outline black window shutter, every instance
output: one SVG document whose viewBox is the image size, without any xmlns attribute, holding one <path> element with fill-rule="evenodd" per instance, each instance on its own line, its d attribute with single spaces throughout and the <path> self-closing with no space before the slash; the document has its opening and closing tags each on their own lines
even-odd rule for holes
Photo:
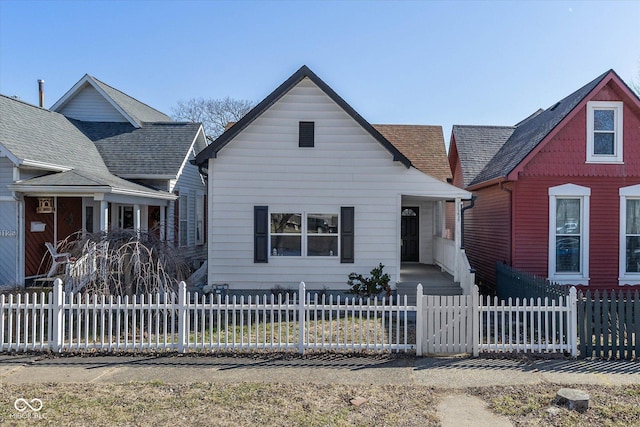
<svg viewBox="0 0 640 427">
<path fill-rule="evenodd" d="M 268 213 L 268 206 L 254 206 L 254 263 L 268 263 L 268 232 L 269 228 Z"/>
<path fill-rule="evenodd" d="M 354 207 L 341 207 L 341 218 L 340 216 L 341 225 L 340 229 L 341 235 L 341 243 L 340 241 L 341 249 L 341 263 L 354 263 L 354 231 L 355 227 L 354 220 Z"/>
<path fill-rule="evenodd" d="M 314 147 L 314 122 L 299 122 L 299 147 Z"/>
</svg>

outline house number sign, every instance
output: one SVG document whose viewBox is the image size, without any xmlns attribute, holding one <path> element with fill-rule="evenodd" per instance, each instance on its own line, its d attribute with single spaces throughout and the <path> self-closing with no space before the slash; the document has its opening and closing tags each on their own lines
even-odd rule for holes
<svg viewBox="0 0 640 427">
<path fill-rule="evenodd" d="M 15 230 L 0 230 L 0 237 L 16 237 L 17 235 L 17 231 Z"/>
</svg>

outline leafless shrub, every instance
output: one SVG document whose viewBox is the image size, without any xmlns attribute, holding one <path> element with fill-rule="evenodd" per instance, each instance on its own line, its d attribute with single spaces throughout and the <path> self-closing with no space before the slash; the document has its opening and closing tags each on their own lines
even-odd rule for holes
<svg viewBox="0 0 640 427">
<path fill-rule="evenodd" d="M 109 295 L 126 295 L 170 292 L 176 290 L 179 282 L 188 278 L 190 269 L 186 261 L 169 242 L 160 240 L 154 230 L 143 232 L 117 229 L 104 233 L 76 233 L 59 243 L 58 250 L 62 252 L 69 252 L 76 260 L 67 266 L 64 280 L 70 290 Z"/>
</svg>

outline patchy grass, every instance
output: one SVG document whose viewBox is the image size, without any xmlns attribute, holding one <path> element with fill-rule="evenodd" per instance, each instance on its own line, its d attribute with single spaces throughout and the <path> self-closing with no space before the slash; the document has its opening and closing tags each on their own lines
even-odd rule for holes
<svg viewBox="0 0 640 427">
<path fill-rule="evenodd" d="M 481 398 L 487 402 L 493 412 L 509 417 L 512 422 L 518 426 L 626 426 L 640 425 L 640 385 L 616 386 L 577 385 L 573 387 L 587 392 L 590 397 L 590 407 L 585 413 L 578 413 L 557 405 L 555 401 L 557 391 L 565 386 L 553 384 L 539 384 L 533 385 L 498 387 L 491 387 L 470 389 L 469 392 Z"/>
<path fill-rule="evenodd" d="M 89 425 L 93 426 L 132 425 L 172 426 L 179 425 L 284 425 L 324 426 L 381 425 L 438 426 L 434 389 L 414 386 L 328 385 L 304 384 L 300 385 L 268 384 L 209 384 L 199 383 L 186 385 L 166 384 L 157 382 L 147 383 L 107 384 L 78 384 L 0 385 L 0 424 L 32 425 L 34 419 L 18 418 L 22 415 L 12 405 L 20 397 L 30 400 L 38 397 L 43 403 L 38 423 L 48 425 Z M 359 407 L 351 406 L 350 399 L 363 396 L 368 402 Z"/>
<path fill-rule="evenodd" d="M 104 426 L 117 425 L 147 425 L 162 426 L 189 425 L 350 426 L 396 425 L 409 426 L 439 426 L 437 407 L 440 398 L 451 391 L 415 385 L 373 385 L 267 384 L 257 383 L 217 384 L 213 383 L 169 384 L 157 381 L 143 383 L 135 382 L 119 384 L 0 384 L 0 425 L 32 425 L 36 421 L 42 425 Z M 610 387 L 586 385 L 575 386 L 590 394 L 590 407 L 585 413 L 577 413 L 555 404 L 555 393 L 564 386 L 553 384 L 471 388 L 465 391 L 486 401 L 493 412 L 507 417 L 517 426 L 625 426 L 640 425 L 640 385 Z M 14 403 L 19 397 L 30 401 L 35 398 L 42 400 L 42 410 L 37 413 L 29 410 L 20 412 L 14 408 Z M 354 406 L 349 402 L 358 396 L 367 400 L 362 406 Z"/>
</svg>

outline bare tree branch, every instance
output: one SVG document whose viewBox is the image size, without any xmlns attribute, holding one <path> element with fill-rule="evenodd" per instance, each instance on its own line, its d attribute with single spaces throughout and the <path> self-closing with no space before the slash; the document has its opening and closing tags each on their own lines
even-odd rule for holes
<svg viewBox="0 0 640 427">
<path fill-rule="evenodd" d="M 178 101 L 177 105 L 172 109 L 172 115 L 175 120 L 197 122 L 202 123 L 208 139 L 212 141 L 222 134 L 225 130 L 228 123 L 238 121 L 256 105 L 253 101 L 245 100 L 239 100 L 226 97 L 221 99 L 203 98 L 194 98 L 184 101 Z"/>
</svg>

